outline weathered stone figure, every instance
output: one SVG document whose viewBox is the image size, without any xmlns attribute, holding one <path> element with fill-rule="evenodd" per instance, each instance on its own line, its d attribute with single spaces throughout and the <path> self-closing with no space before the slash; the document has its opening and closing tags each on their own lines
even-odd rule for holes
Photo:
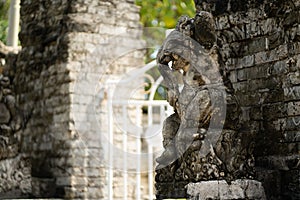
<svg viewBox="0 0 300 200">
<path fill-rule="evenodd" d="M 214 112 L 210 100 L 210 94 L 213 90 L 211 86 L 210 93 L 207 85 L 209 84 L 220 91 L 213 94 L 221 94 L 224 87 L 219 88 L 223 83 L 220 73 L 220 65 L 218 61 L 218 55 L 216 43 L 216 36 L 214 30 L 212 18 L 208 12 L 200 12 L 193 20 L 185 16 L 180 18 L 175 31 L 173 31 L 159 52 L 158 57 L 159 68 L 167 83 L 168 89 L 168 100 L 175 109 L 175 113 L 165 123 L 167 127 L 168 121 L 173 124 L 173 129 L 165 128 L 163 132 L 165 139 L 170 138 L 179 127 L 174 124 L 174 122 L 184 124 L 178 132 L 176 141 L 177 149 L 182 156 L 186 149 L 186 141 L 193 137 L 199 137 L 198 133 L 191 136 L 189 128 L 195 128 L 201 132 L 208 128 L 211 117 Z M 181 37 L 187 36 L 195 38 L 190 41 L 188 37 L 183 40 L 193 43 L 191 47 L 191 52 L 186 51 L 184 44 L 178 47 L 183 53 L 178 55 L 176 53 L 171 53 L 174 43 L 181 44 Z M 158 160 L 158 162 L 166 164 L 172 160 L 172 155 L 175 155 L 172 145 L 168 145 L 163 155 Z M 199 46 L 199 58 L 191 63 L 188 61 L 197 55 L 197 47 L 192 51 L 193 45 L 198 45 L 198 41 L 203 46 Z M 170 61 L 172 61 L 172 70 L 167 66 Z M 179 84 L 183 84 L 182 91 L 179 92 Z M 203 56 L 208 61 L 204 62 L 200 61 Z M 196 32 L 194 27 L 200 27 L 200 30 Z M 182 78 L 178 78 L 180 72 L 182 73 Z M 170 142 L 165 141 L 165 146 Z M 175 119 L 180 117 L 180 121 Z M 223 127 L 223 122 L 220 126 Z M 188 125 L 189 122 L 192 126 Z"/>
<path fill-rule="evenodd" d="M 241 178 L 253 178 L 254 170 L 254 160 L 252 154 L 254 132 L 246 132 L 241 134 L 239 118 L 239 107 L 234 95 L 234 91 L 220 58 L 213 18 L 209 12 L 199 12 L 193 19 L 185 16 L 180 18 L 175 30 L 169 35 L 158 53 L 157 60 L 159 68 L 168 89 L 168 101 L 174 108 L 175 113 L 165 120 L 163 129 L 164 145 L 165 151 L 157 160 L 158 164 L 156 179 L 157 199 L 186 197 L 185 187 L 188 183 L 209 180 L 225 180 L 229 182 Z"/>
</svg>

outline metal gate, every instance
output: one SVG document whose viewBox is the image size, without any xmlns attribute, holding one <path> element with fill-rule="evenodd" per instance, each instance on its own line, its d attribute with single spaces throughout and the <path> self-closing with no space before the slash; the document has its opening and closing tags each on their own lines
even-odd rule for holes
<svg viewBox="0 0 300 200">
<path fill-rule="evenodd" d="M 161 85 L 163 78 L 160 76 L 156 79 L 146 72 L 152 69 L 156 66 L 156 62 L 154 60 L 145 66 L 126 75 L 120 80 L 110 80 L 106 82 L 107 102 L 108 132 L 107 139 L 110 143 L 107 147 L 107 160 L 108 164 L 107 171 L 107 182 L 108 196 L 110 200 L 115 199 L 147 199 L 151 200 L 155 199 L 154 182 L 154 172 L 155 164 L 154 157 L 160 154 L 162 150 L 162 141 L 161 130 L 163 122 L 167 116 L 174 112 L 166 100 L 153 100 L 158 89 L 162 91 L 164 90 Z M 147 95 L 143 94 L 139 89 L 145 90 L 145 82 L 148 86 Z"/>
</svg>

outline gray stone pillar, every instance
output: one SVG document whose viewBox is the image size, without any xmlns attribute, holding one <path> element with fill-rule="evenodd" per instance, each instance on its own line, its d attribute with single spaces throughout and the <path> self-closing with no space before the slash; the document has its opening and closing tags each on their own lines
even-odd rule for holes
<svg viewBox="0 0 300 200">
<path fill-rule="evenodd" d="M 77 0 L 39 1 L 21 0 L 21 27 L 20 38 L 22 49 L 18 56 L 15 79 L 17 98 L 20 108 L 28 112 L 28 122 L 22 131 L 21 150 L 29 156 L 32 166 L 32 196 L 45 198 L 50 197 L 88 199 L 107 199 L 107 164 L 104 159 L 104 143 L 101 138 L 102 128 L 107 126 L 100 116 L 107 110 L 100 110 L 101 98 L 101 91 L 98 90 L 112 74 L 119 76 L 134 66 L 140 66 L 143 62 L 143 53 L 134 51 L 143 47 L 141 38 L 141 27 L 139 23 L 139 9 L 132 0 L 112 1 L 105 1 L 91 0 L 81 1 Z"/>
</svg>

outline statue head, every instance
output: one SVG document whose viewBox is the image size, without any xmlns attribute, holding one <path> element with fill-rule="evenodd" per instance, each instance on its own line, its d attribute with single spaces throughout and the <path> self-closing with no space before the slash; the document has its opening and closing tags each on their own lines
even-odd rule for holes
<svg viewBox="0 0 300 200">
<path fill-rule="evenodd" d="M 202 11 L 198 13 L 197 13 L 194 19 L 194 39 L 206 48 L 210 49 L 216 42 L 217 40 L 216 32 L 215 27 L 215 23 L 212 14 L 208 12 Z"/>
</svg>

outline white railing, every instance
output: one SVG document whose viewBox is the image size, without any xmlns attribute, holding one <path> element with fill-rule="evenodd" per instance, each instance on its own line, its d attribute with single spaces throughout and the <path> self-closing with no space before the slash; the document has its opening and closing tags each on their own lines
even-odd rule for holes
<svg viewBox="0 0 300 200">
<path fill-rule="evenodd" d="M 19 30 L 20 12 L 20 0 L 11 0 L 10 4 L 9 13 L 9 22 L 8 33 L 7 44 L 8 46 L 17 47 L 18 45 L 18 36 Z"/>
<path fill-rule="evenodd" d="M 155 199 L 154 184 L 154 172 L 155 166 L 154 157 L 155 153 L 159 154 L 162 149 L 162 136 L 161 131 L 163 122 L 168 115 L 172 113 L 172 109 L 166 100 L 154 100 L 154 96 L 157 89 L 163 80 L 162 76 L 155 80 L 147 75 L 145 76 L 145 72 L 156 66 L 155 61 L 152 62 L 130 74 L 129 78 L 117 81 L 106 81 L 107 89 L 108 135 L 108 140 L 110 144 L 108 150 L 108 196 L 110 200 L 115 199 L 114 182 L 116 178 L 119 180 L 121 175 L 123 180 L 122 197 L 123 200 L 132 199 L 138 200 L 143 199 L 147 199 L 151 200 Z M 123 90 L 134 89 L 134 80 L 143 80 L 143 76 L 152 81 L 150 86 L 148 99 L 138 98 L 144 95 L 134 95 L 125 97 L 130 91 L 124 92 Z M 129 188 L 133 176 L 135 176 L 135 196 Z M 121 138 L 122 144 L 116 144 L 116 140 Z M 146 115 L 142 113 L 142 108 L 147 111 Z M 141 187 L 149 189 L 141 191 Z M 135 143 L 135 148 L 131 148 L 133 143 Z M 120 157 L 120 151 L 123 153 Z M 119 149 L 115 147 L 119 145 Z M 118 170 L 118 175 L 115 174 Z M 147 174 L 147 176 L 141 176 Z"/>
</svg>

